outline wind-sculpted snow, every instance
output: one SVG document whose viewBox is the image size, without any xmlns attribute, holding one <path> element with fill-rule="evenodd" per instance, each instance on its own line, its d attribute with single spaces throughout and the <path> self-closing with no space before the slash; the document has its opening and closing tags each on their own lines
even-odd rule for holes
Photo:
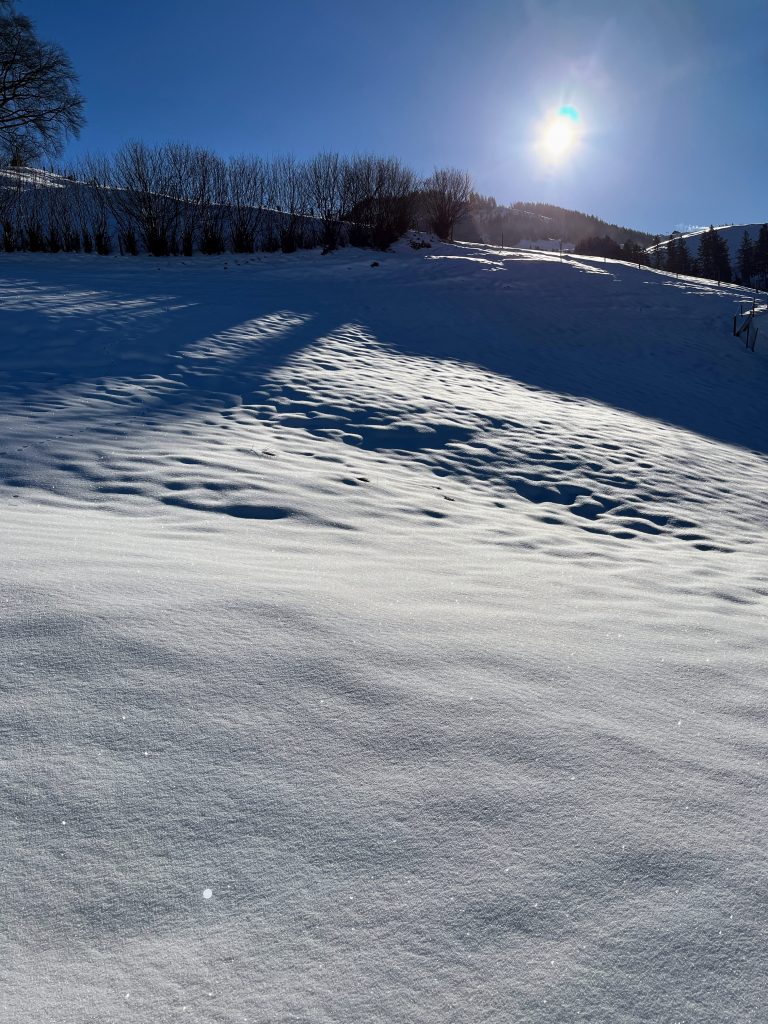
<svg viewBox="0 0 768 1024">
<path fill-rule="evenodd" d="M 1 1004 L 9 1021 L 277 1021 L 761 1022 L 764 985 L 765 759 L 764 661 L 768 407 L 765 351 L 747 352 L 730 327 L 742 293 L 611 262 L 459 245 L 370 257 L 359 252 L 183 261 L 11 255 L 0 257 L 0 498 L 3 520 L 4 599 L 0 605 L 2 824 L 7 952 L 0 967 Z"/>
</svg>

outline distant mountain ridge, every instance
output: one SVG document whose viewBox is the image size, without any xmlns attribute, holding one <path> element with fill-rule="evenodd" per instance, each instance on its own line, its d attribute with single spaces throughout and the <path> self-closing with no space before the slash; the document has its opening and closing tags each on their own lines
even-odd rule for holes
<svg viewBox="0 0 768 1024">
<path fill-rule="evenodd" d="M 474 195 L 467 215 L 457 225 L 453 236 L 459 241 L 482 241 L 492 244 L 517 245 L 523 240 L 532 238 L 555 239 L 574 244 L 590 236 L 608 236 L 622 245 L 628 240 L 644 247 L 650 246 L 655 239 L 653 234 L 610 223 L 595 216 L 545 203 L 531 203 L 517 202 L 508 206 L 497 204 L 494 198 Z"/>
</svg>

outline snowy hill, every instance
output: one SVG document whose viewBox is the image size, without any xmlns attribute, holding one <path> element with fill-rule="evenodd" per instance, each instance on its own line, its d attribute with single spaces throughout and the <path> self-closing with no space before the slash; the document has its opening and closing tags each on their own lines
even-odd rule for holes
<svg viewBox="0 0 768 1024">
<path fill-rule="evenodd" d="M 715 226 L 719 234 L 724 238 L 728 245 L 731 262 L 735 264 L 739 247 L 746 231 L 754 243 L 757 239 L 763 222 L 752 224 Z M 685 238 L 691 256 L 695 256 L 698 250 L 700 236 L 709 228 L 700 228 L 690 232 L 681 233 L 681 237 Z M 652 252 L 658 248 L 665 249 L 670 239 L 666 239 L 658 246 L 650 246 L 647 251 Z"/>
<path fill-rule="evenodd" d="M 485 242 L 495 245 L 516 245 L 527 247 L 525 239 L 550 239 L 564 242 L 574 246 L 586 238 L 607 235 L 622 244 L 628 239 L 646 247 L 654 238 L 650 234 L 606 222 L 595 216 L 545 203 L 515 203 L 510 206 L 500 205 L 493 198 L 475 196 L 468 212 L 455 226 L 454 237 L 467 242 Z"/>
<path fill-rule="evenodd" d="M 375 259 L 361 250 L 189 261 L 13 254 L 0 256 L 0 486 L 4 588 L 0 611 L 4 929 L 2 1008 L 14 1024 L 87 1022 L 517 1022 L 760 1022 L 765 986 L 765 656 L 768 463 L 768 345 L 748 353 L 730 328 L 743 291 L 617 263 L 460 245 L 414 251 L 404 245 Z"/>
<path fill-rule="evenodd" d="M 30 187 L 38 187 L 65 188 L 73 184 L 71 179 L 47 170 L 29 167 L 9 168 L 0 166 L 0 188 L 9 189 L 22 189 Z"/>
</svg>

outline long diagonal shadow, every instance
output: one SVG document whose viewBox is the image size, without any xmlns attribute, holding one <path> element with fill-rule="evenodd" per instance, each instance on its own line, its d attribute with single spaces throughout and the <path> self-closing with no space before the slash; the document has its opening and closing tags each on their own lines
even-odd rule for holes
<svg viewBox="0 0 768 1024">
<path fill-rule="evenodd" d="M 538 390 L 590 399 L 761 453 L 768 452 L 768 403 L 763 382 L 765 361 L 761 354 L 746 367 L 743 359 L 728 359 L 727 319 L 735 298 L 700 286 L 702 313 L 686 324 L 674 283 L 625 265 L 611 265 L 609 273 L 589 274 L 588 293 L 580 269 L 550 261 L 535 265 L 516 258 L 490 257 L 487 247 L 459 247 L 440 273 L 429 260 L 407 267 L 407 277 L 393 260 L 385 273 L 356 278 L 355 287 L 342 275 L 327 274 L 328 263 L 307 262 L 298 273 L 255 272 L 218 278 L 216 265 L 158 266 L 157 291 L 151 289 L 153 264 L 122 264 L 58 264 L 55 288 L 31 276 L 0 279 L 0 322 L 21 323 L 21 343 L 3 349 L 7 365 L 0 368 L 4 411 L 64 400 L 68 392 L 100 383 L 108 414 L 110 397 L 119 402 L 121 389 L 141 384 L 143 395 L 134 399 L 135 411 L 152 409 L 154 417 L 210 408 L 227 394 L 240 396 L 305 347 L 345 323 L 357 322 L 392 353 L 475 365 Z M 55 366 L 41 371 L 34 341 L 57 333 L 77 350 L 71 363 L 60 357 Z M 655 304 L 646 335 L 633 322 L 647 313 L 638 304 L 638 282 L 656 287 L 648 292 Z M 105 289 L 83 290 L 84 266 L 106 285 Z M 713 322 L 722 334 L 722 347 L 712 348 Z M 695 331 L 704 330 L 706 344 L 697 349 Z M 718 388 L 718 373 L 731 377 Z"/>
<path fill-rule="evenodd" d="M 758 451 L 768 450 L 768 412 L 758 373 L 747 377 L 743 360 L 729 357 L 727 332 L 721 346 L 715 317 L 722 317 L 729 297 L 703 291 L 704 317 L 695 302 L 685 344 L 643 330 L 676 308 L 676 292 L 656 283 L 651 316 L 638 328 L 626 325 L 637 297 L 638 270 L 613 266 L 610 273 L 546 262 L 531 269 L 517 260 L 451 257 L 443 274 L 428 265 L 392 262 L 380 273 L 344 274 L 331 263 L 306 262 L 299 273 L 267 271 L 217 277 L 215 263 L 188 270 L 163 263 L 157 291 L 148 272 L 106 274 L 107 288 L 82 289 L 82 268 L 67 281 L 57 266 L 55 288 L 33 279 L 0 284 L 0 317 L 16 327 L 17 345 L 2 345 L 8 361 L 0 370 L 0 484 L 21 489 L 29 484 L 64 493 L 71 478 L 78 498 L 82 479 L 102 495 L 144 495 L 168 504 L 244 518 L 289 518 L 295 510 L 267 495 L 258 500 L 260 470 L 248 470 L 252 451 L 258 460 L 276 453 L 252 449 L 251 427 L 286 429 L 422 462 L 436 475 L 482 481 L 536 504 L 564 506 L 597 533 L 594 521 L 628 500 L 614 470 L 592 466 L 589 481 L 560 478 L 546 444 L 568 448 L 567 431 L 505 422 L 515 415 L 504 379 L 549 397 L 548 416 L 568 418 L 572 399 L 586 399 Z M 234 446 L 246 459 L 225 481 L 201 469 L 209 456 L 185 448 L 190 437 L 215 452 L 214 465 Z M 668 516 L 639 497 L 632 507 L 634 530 L 660 533 Z M 711 545 L 694 518 L 674 525 L 692 534 L 684 539 Z M 317 350 L 293 377 L 292 361 L 327 341 L 340 352 Z M 735 378 L 719 391 L 711 389 L 723 367 Z M 477 457 L 477 443 L 490 440 L 494 458 Z M 699 329 L 705 339 L 701 351 L 690 342 Z M 628 452 L 626 475 L 632 476 L 633 456 Z M 459 397 L 469 381 L 468 406 Z M 657 446 L 665 466 L 663 434 Z M 499 401 L 484 399 L 498 387 Z"/>
<path fill-rule="evenodd" d="M 408 291 L 408 305 L 379 303 L 360 317 L 373 336 L 395 353 L 474 365 L 537 390 L 593 401 L 694 432 L 702 436 L 762 454 L 768 453 L 768 390 L 766 386 L 766 350 L 745 354 L 743 345 L 731 336 L 731 320 L 742 293 L 717 289 L 711 282 L 679 281 L 625 264 L 611 264 L 608 272 L 551 261 L 538 262 L 532 278 L 530 264 L 520 272 L 521 260 L 511 257 L 467 276 L 459 288 L 450 272 L 443 281 L 434 272 Z M 459 275 L 460 258 L 452 257 L 452 273 Z M 638 299 L 647 284 L 647 305 Z M 485 277 L 487 284 L 478 286 L 477 277 Z M 535 299 L 531 296 L 531 282 L 535 282 Z"/>
<path fill-rule="evenodd" d="M 135 288 L 91 290 L 49 286 L 29 278 L 12 281 L 0 279 L 0 332 L 6 326 L 0 373 L 0 415 L 60 412 L 77 403 L 80 418 L 92 422 L 115 416 L 117 410 L 161 417 L 168 414 L 181 415 L 210 408 L 224 397 L 255 389 L 268 374 L 318 338 L 338 327 L 339 319 L 326 310 L 320 294 L 308 294 L 301 288 L 250 290 L 242 280 L 226 295 L 207 302 L 188 294 L 189 285 L 160 294 L 147 294 L 146 278 L 134 278 Z"/>
</svg>

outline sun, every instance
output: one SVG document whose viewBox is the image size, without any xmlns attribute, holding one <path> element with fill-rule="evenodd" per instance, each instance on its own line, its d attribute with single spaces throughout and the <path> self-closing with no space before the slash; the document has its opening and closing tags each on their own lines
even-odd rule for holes
<svg viewBox="0 0 768 1024">
<path fill-rule="evenodd" d="M 549 163 L 560 163 L 573 151 L 578 141 L 579 135 L 579 113 L 572 107 L 561 107 L 545 121 L 542 127 L 539 144 L 542 155 Z"/>
<path fill-rule="evenodd" d="M 558 118 L 546 127 L 543 137 L 543 147 L 547 155 L 555 159 L 559 159 L 572 147 L 575 137 L 575 128 L 571 121 Z"/>
</svg>

